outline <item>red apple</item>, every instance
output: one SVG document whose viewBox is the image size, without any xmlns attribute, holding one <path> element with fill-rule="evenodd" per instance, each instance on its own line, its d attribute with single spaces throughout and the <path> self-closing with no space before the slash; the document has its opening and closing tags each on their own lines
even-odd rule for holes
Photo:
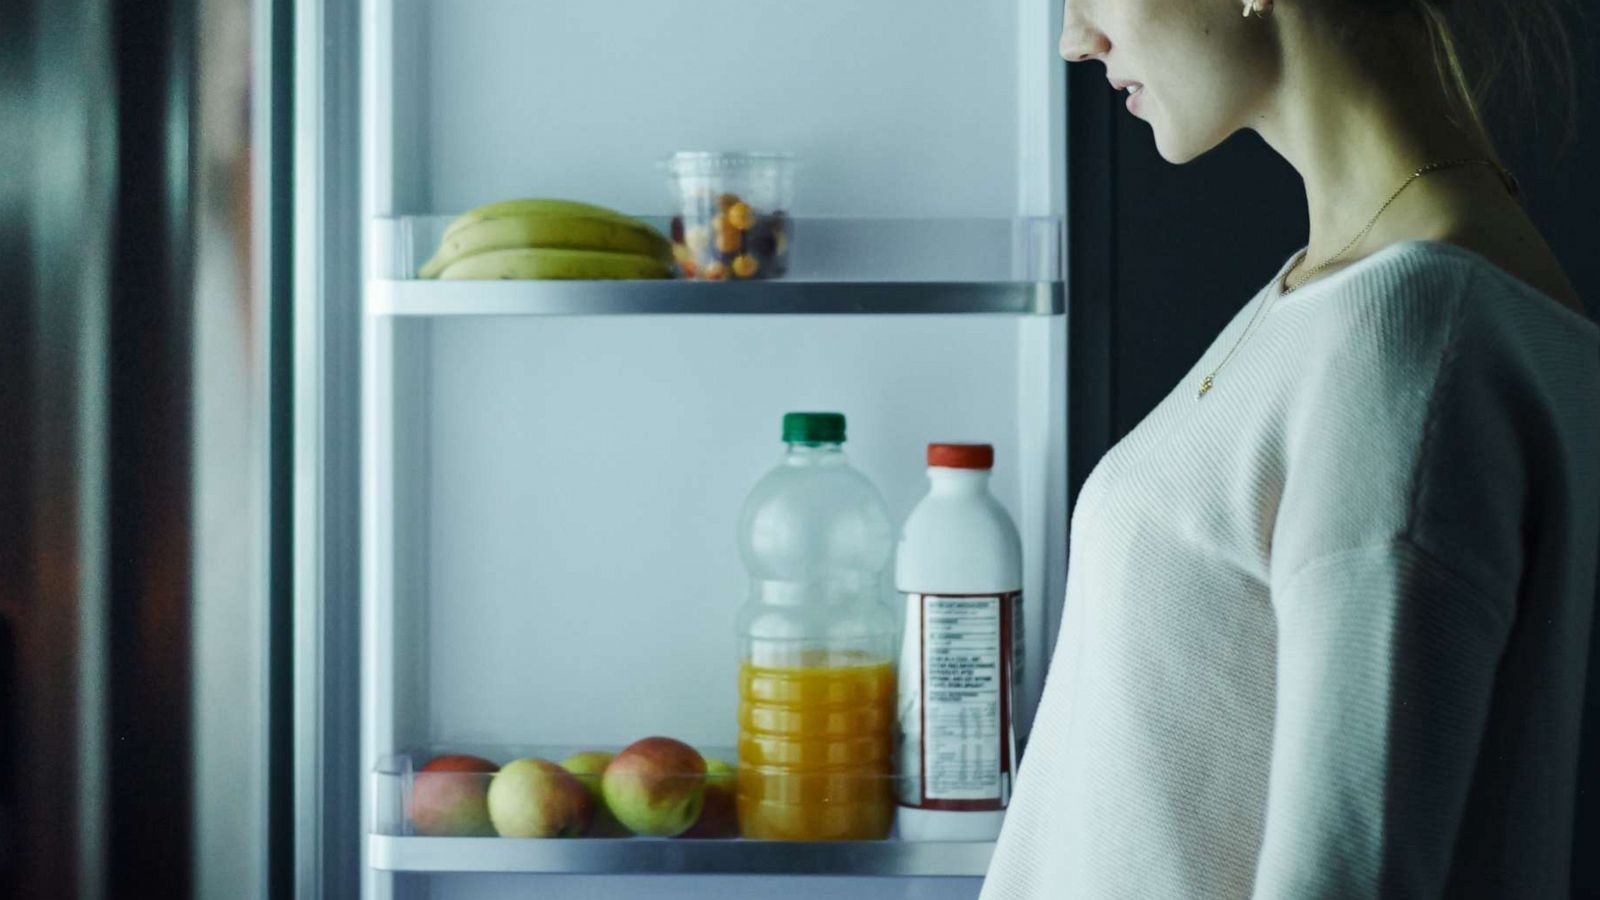
<svg viewBox="0 0 1600 900">
<path fill-rule="evenodd" d="M 575 776 L 550 761 L 534 758 L 522 758 L 509 763 L 493 776 L 487 791 L 488 814 L 496 831 L 503 837 L 574 837 L 583 834 L 590 827 L 594 806 L 589 795 Z"/>
<path fill-rule="evenodd" d="M 739 836 L 736 803 L 736 791 L 737 781 L 736 770 L 726 762 L 716 759 L 706 759 L 707 774 L 704 803 L 699 818 L 691 828 L 678 836 L 684 838 L 730 838 Z"/>
<path fill-rule="evenodd" d="M 687 744 L 667 737 L 650 737 L 635 742 L 619 753 L 607 767 L 602 777 L 602 794 L 608 807 L 620 822 L 637 834 L 668 837 L 678 835 L 692 826 L 699 816 L 704 802 L 706 765 L 699 753 Z"/>
<path fill-rule="evenodd" d="M 606 768 L 614 757 L 613 753 L 602 751 L 588 751 L 574 754 L 561 763 L 562 767 L 573 774 L 582 783 L 589 794 L 595 810 L 593 820 L 587 835 L 593 837 L 627 837 L 631 832 L 619 823 L 606 804 L 601 793 L 601 778 Z"/>
<path fill-rule="evenodd" d="M 492 761 L 469 755 L 445 755 L 433 759 L 415 774 L 408 806 L 408 816 L 420 834 L 434 836 L 493 836 L 495 831 L 490 821 L 486 804 L 486 792 L 491 775 L 498 768 Z"/>
</svg>

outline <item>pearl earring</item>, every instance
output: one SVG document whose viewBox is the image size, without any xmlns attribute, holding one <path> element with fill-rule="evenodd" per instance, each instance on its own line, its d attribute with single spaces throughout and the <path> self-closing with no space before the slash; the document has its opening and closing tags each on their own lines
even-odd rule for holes
<svg viewBox="0 0 1600 900">
<path fill-rule="evenodd" d="M 1253 13 L 1259 18 L 1263 18 L 1271 11 L 1273 4 L 1273 0 L 1243 0 L 1243 6 L 1242 15 L 1247 18 Z"/>
</svg>

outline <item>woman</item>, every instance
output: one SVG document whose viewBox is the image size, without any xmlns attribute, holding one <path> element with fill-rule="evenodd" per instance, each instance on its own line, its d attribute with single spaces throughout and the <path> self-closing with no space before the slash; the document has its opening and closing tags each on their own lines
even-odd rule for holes
<svg viewBox="0 0 1600 900">
<path fill-rule="evenodd" d="M 1465 93 L 1441 0 L 1244 0 L 1170 0 L 1067 0 L 1060 52 L 1070 61 L 1099 60 L 1170 162 L 1191 160 L 1240 128 L 1253 128 L 1303 175 L 1310 217 L 1310 240 L 1238 314 L 1175 389 L 1099 463 L 1083 487 L 1073 517 L 1065 621 L 1010 811 L 984 887 L 983 898 L 1170 898 L 1559 897 L 1567 894 L 1578 733 L 1600 534 L 1600 333 L 1520 206 Z M 1541 5 L 1505 0 L 1519 15 Z"/>
</svg>

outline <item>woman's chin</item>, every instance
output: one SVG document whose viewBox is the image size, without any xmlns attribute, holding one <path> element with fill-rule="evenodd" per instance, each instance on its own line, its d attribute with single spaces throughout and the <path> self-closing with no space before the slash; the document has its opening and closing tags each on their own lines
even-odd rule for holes
<svg viewBox="0 0 1600 900">
<path fill-rule="evenodd" d="M 1151 123 L 1158 154 L 1166 161 L 1175 165 L 1180 165 L 1191 161 L 1208 151 L 1219 142 L 1204 143 L 1169 134 L 1158 125 Z"/>
</svg>

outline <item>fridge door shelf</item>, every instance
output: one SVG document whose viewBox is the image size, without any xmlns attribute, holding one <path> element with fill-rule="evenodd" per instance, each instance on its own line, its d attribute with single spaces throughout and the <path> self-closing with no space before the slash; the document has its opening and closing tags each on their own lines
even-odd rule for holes
<svg viewBox="0 0 1600 900">
<path fill-rule="evenodd" d="M 445 281 L 416 279 L 416 271 L 433 252 L 453 216 L 405 216 L 376 219 L 372 229 L 374 273 L 369 283 L 368 310 L 375 315 L 554 315 L 798 313 L 843 314 L 868 313 L 1055 315 L 1064 310 L 1062 221 L 1052 217 L 909 219 L 822 218 L 797 220 L 789 274 L 779 279 L 715 282 L 680 280 L 618 281 Z M 665 218 L 644 218 L 664 232 L 669 228 Z"/>
<path fill-rule="evenodd" d="M 374 869 L 397 872 L 433 873 L 620 874 L 722 874 L 983 877 L 994 848 L 993 842 L 914 842 L 904 841 L 814 842 L 664 839 L 660 838 L 566 839 L 451 838 L 369 835 L 368 862 Z"/>
<path fill-rule="evenodd" d="M 469 793 L 486 791 L 492 775 L 480 772 L 433 773 L 427 799 L 419 800 L 417 760 L 443 755 L 446 750 L 383 757 L 372 773 L 374 808 L 368 843 L 369 865 L 380 870 L 423 873 L 708 874 L 771 874 L 982 877 L 994 847 L 993 842 L 912 842 L 895 839 L 810 841 L 749 839 L 740 837 L 705 838 L 613 837 L 533 838 L 419 835 L 420 808 L 449 816 L 448 805 Z M 847 776 L 823 772 L 764 782 L 763 787 L 778 795 L 804 797 L 808 819 L 830 803 L 845 803 L 865 797 L 874 806 L 879 798 L 892 810 L 893 778 L 889 775 Z M 575 755 L 576 747 L 481 745 L 467 743 L 447 750 L 484 755 L 486 761 L 530 757 L 560 761 Z M 737 759 L 733 748 L 705 748 L 708 758 Z"/>
<path fill-rule="evenodd" d="M 607 282 L 581 281 L 457 281 L 375 280 L 369 284 L 367 306 L 370 315 L 388 317 L 679 315 L 810 314 L 835 315 L 917 314 L 922 315 L 974 314 L 1018 316 L 1051 316 L 1065 313 L 1065 286 L 1059 282 L 822 282 L 776 281 L 729 283 L 677 281 Z"/>
</svg>

